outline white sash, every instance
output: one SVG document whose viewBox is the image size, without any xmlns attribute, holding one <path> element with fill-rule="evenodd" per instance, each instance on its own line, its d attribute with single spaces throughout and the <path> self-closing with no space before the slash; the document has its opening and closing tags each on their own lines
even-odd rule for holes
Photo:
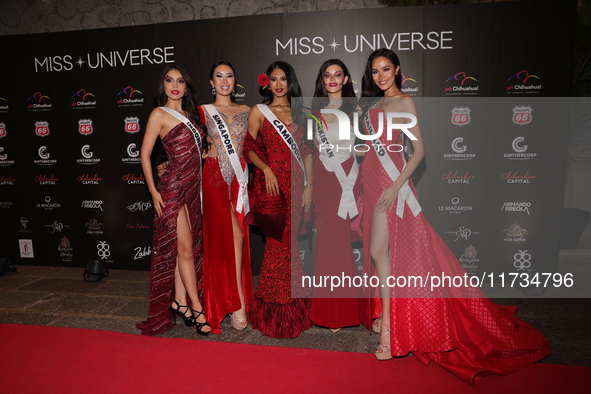
<svg viewBox="0 0 591 394">
<path fill-rule="evenodd" d="M 169 114 L 173 116 L 182 122 L 188 127 L 192 134 L 198 147 L 201 148 L 202 144 L 202 138 L 198 129 L 183 115 L 172 109 L 168 107 L 163 106 L 159 108 L 165 111 Z"/>
<path fill-rule="evenodd" d="M 240 187 L 237 202 L 236 211 L 245 215 L 249 212 L 250 208 L 249 209 L 248 191 L 247 187 L 248 183 L 248 168 L 243 169 L 236 151 L 231 139 L 231 135 L 227 125 L 218 111 L 215 106 L 211 104 L 208 104 L 203 106 L 212 118 L 218 132 L 228 158 L 232 166 Z"/>
<path fill-rule="evenodd" d="M 298 162 L 304 174 L 304 185 L 306 185 L 307 181 L 305 168 L 298 145 L 294 140 L 290 133 L 288 129 L 275 115 L 266 105 L 262 104 L 257 104 L 258 107 L 263 114 L 275 129 L 290 149 L 293 155 Z"/>
<path fill-rule="evenodd" d="M 321 124 L 315 137 L 322 148 L 319 153 L 326 156 L 329 162 L 330 167 L 332 168 L 342 188 L 342 192 L 338 212 L 338 216 L 346 219 L 348 214 L 350 219 L 351 218 L 355 217 L 358 213 L 355 197 L 353 193 L 353 189 L 359 172 L 357 160 L 353 154 L 354 162 L 348 175 L 347 176 L 340 162 L 335 155 L 332 148 L 325 149 L 326 146 L 333 146 Z"/>
<path fill-rule="evenodd" d="M 396 214 L 401 218 L 403 217 L 404 207 L 405 200 L 415 217 L 420 213 L 422 209 L 419 204 L 408 183 L 407 179 L 398 192 L 398 198 L 396 210 Z M 384 169 L 392 180 L 395 181 L 401 173 L 393 162 L 379 138 L 372 139 L 373 146 Z M 376 135 L 375 131 L 370 121 L 369 110 L 365 113 L 365 124 L 370 135 Z M 380 112 L 378 116 L 378 123 L 383 126 L 383 112 Z M 401 152 L 405 167 L 406 164 L 403 152 Z"/>
</svg>

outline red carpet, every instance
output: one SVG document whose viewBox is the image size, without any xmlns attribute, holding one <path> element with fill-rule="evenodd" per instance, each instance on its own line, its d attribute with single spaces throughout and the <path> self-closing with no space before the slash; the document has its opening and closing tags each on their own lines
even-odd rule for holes
<svg viewBox="0 0 591 394">
<path fill-rule="evenodd" d="M 534 364 L 503 377 L 487 376 L 474 388 L 434 364 L 424 366 L 412 357 L 379 362 L 370 354 L 339 352 L 179 339 L 157 338 L 103 331 L 53 327 L 0 324 L 0 393 L 141 393 L 196 392 L 269 393 L 285 392 L 310 393 L 439 393 L 587 393 L 591 384 L 591 368 L 546 364 Z"/>
</svg>

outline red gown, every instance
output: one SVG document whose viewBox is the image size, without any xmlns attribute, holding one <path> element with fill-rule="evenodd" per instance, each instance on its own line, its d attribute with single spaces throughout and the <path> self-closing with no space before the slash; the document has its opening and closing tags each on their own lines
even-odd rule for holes
<svg viewBox="0 0 591 394">
<path fill-rule="evenodd" d="M 150 306 L 147 320 L 136 325 L 143 335 L 158 335 L 170 329 L 173 325 L 170 307 L 173 297 L 174 273 L 177 262 L 177 235 L 176 230 L 178 216 L 182 207 L 186 205 L 192 230 L 193 246 L 198 289 L 202 293 L 202 238 L 200 190 L 201 186 L 201 146 L 197 145 L 191 132 L 184 123 L 178 123 L 161 141 L 168 156 L 169 162 L 167 169 L 158 182 L 157 188 L 165 204 L 160 217 L 155 213 L 150 275 Z"/>
<path fill-rule="evenodd" d="M 390 311 L 391 315 L 390 330 L 391 352 L 392 356 L 404 356 L 412 352 L 415 357 L 424 364 L 433 361 L 469 383 L 476 384 L 481 377 L 492 374 L 504 375 L 543 358 L 550 352 L 546 338 L 529 324 L 515 317 L 516 306 L 498 306 L 483 295 L 478 289 L 469 291 L 474 298 L 424 298 L 427 290 L 416 288 L 397 293 L 391 287 Z M 395 208 L 387 212 L 391 263 L 391 276 L 425 275 L 429 272 L 433 275 L 441 274 L 462 276 L 466 272 L 456 258 L 420 212 L 415 218 L 406 201 L 402 219 L 398 216 Z M 365 261 L 370 263 L 369 240 L 373 210 L 382 191 L 392 183 L 372 147 L 366 155 L 361 169 L 364 206 L 364 229 Z M 389 152 L 390 156 L 400 172 L 404 164 L 402 154 Z M 371 123 L 376 131 L 380 109 L 371 109 L 370 114 Z M 400 133 L 394 133 L 396 141 L 387 141 L 385 131 L 379 139 L 385 144 L 401 144 Z M 412 192 L 416 197 L 414 185 L 409 181 Z M 416 298 L 405 298 L 399 296 L 412 297 L 414 293 Z"/>
<path fill-rule="evenodd" d="M 257 289 L 254 297 L 247 308 L 248 320 L 254 328 L 260 330 L 264 335 L 276 338 L 294 338 L 312 326 L 309 316 L 310 304 L 309 296 L 309 290 L 301 287 L 301 277 L 304 273 L 302 261 L 299 256 L 297 237 L 302 218 L 301 198 L 304 187 L 304 175 L 297 161 L 292 159 L 292 153 L 281 137 L 265 117 L 257 142 L 247 135 L 244 150 L 246 156 L 251 149 L 272 169 L 278 180 L 281 196 L 274 198 L 266 192 L 264 174 L 256 168 L 251 188 L 253 208 L 251 217 L 266 235 L 265 248 Z M 312 152 L 303 142 L 304 130 L 293 122 L 287 127 L 300 148 L 302 159 Z"/>
<path fill-rule="evenodd" d="M 213 333 L 221 333 L 220 324 L 226 315 L 240 309 L 241 305 L 237 284 L 231 206 L 233 208 L 243 233 L 242 264 L 242 285 L 246 305 L 253 296 L 249 228 L 244 222 L 244 216 L 236 212 L 239 185 L 222 143 L 216 125 L 208 114 L 204 116 L 200 110 L 214 144 L 218 156 L 207 156 L 204 164 L 202 192 L 203 200 L 203 285 L 204 289 L 203 306 Z M 244 138 L 247 132 L 248 110 L 235 115 L 231 124 L 222 112 L 220 114 L 226 122 L 237 154 L 241 157 Z M 242 159 L 243 169 L 247 163 Z"/>
</svg>

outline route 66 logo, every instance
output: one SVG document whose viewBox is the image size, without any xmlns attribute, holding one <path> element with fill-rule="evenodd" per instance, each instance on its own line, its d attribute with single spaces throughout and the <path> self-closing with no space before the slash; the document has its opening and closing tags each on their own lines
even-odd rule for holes
<svg viewBox="0 0 591 394">
<path fill-rule="evenodd" d="M 0 122 L 0 138 L 6 137 L 7 133 L 6 129 L 6 125 L 5 124 Z"/>
<path fill-rule="evenodd" d="M 517 125 L 523 126 L 532 122 L 532 112 L 533 110 L 531 106 L 517 106 L 513 108 L 513 113 L 512 122 Z"/>
<path fill-rule="evenodd" d="M 471 121 L 471 115 L 470 117 L 471 109 L 468 107 L 455 107 L 450 111 L 452 112 L 451 123 L 458 126 L 463 126 L 468 125 Z"/>
<path fill-rule="evenodd" d="M 92 123 L 93 123 L 91 119 L 81 119 L 78 121 L 79 129 L 78 128 L 79 132 L 81 135 L 89 135 L 93 133 L 93 128 Z"/>
<path fill-rule="evenodd" d="M 132 134 L 136 133 L 140 131 L 139 119 L 136 115 L 136 117 L 127 117 L 124 119 L 125 125 L 125 131 Z"/>
<path fill-rule="evenodd" d="M 39 121 L 35 122 L 35 133 L 36 135 L 41 137 L 45 137 L 49 135 L 49 131 L 48 122 L 46 121 Z"/>
<path fill-rule="evenodd" d="M 514 266 L 518 271 L 521 270 L 525 270 L 525 269 L 530 267 L 531 265 L 531 254 L 528 253 L 527 250 L 519 250 L 514 256 L 515 261 L 514 262 Z"/>
</svg>

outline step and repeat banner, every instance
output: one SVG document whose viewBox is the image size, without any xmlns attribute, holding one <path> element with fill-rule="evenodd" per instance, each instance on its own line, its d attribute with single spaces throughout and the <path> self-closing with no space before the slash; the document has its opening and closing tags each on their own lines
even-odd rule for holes
<svg viewBox="0 0 591 394">
<path fill-rule="evenodd" d="M 305 96 L 311 97 L 319 66 L 328 58 L 341 58 L 350 68 L 358 94 L 361 88 L 361 77 L 368 55 L 377 48 L 392 48 L 402 60 L 403 91 L 416 98 L 426 146 L 426 159 L 415 177 L 426 217 L 469 271 L 553 270 L 557 263 L 559 226 L 565 178 L 566 135 L 565 108 L 559 97 L 569 97 L 574 18 L 576 5 L 533 6 L 529 1 L 455 6 L 391 8 L 240 17 L 121 28 L 0 37 L 5 60 L 0 63 L 2 78 L 0 86 L 0 173 L 1 255 L 21 264 L 84 266 L 89 259 L 107 259 L 116 269 L 149 269 L 153 215 L 153 209 L 139 161 L 139 150 L 161 69 L 168 63 L 177 63 L 187 69 L 194 81 L 200 103 L 212 102 L 208 74 L 212 63 L 222 59 L 232 61 L 238 75 L 237 101 L 250 105 L 261 102 L 256 78 L 274 60 L 285 60 L 294 66 Z M 568 28 L 548 29 L 559 21 Z"/>
</svg>

